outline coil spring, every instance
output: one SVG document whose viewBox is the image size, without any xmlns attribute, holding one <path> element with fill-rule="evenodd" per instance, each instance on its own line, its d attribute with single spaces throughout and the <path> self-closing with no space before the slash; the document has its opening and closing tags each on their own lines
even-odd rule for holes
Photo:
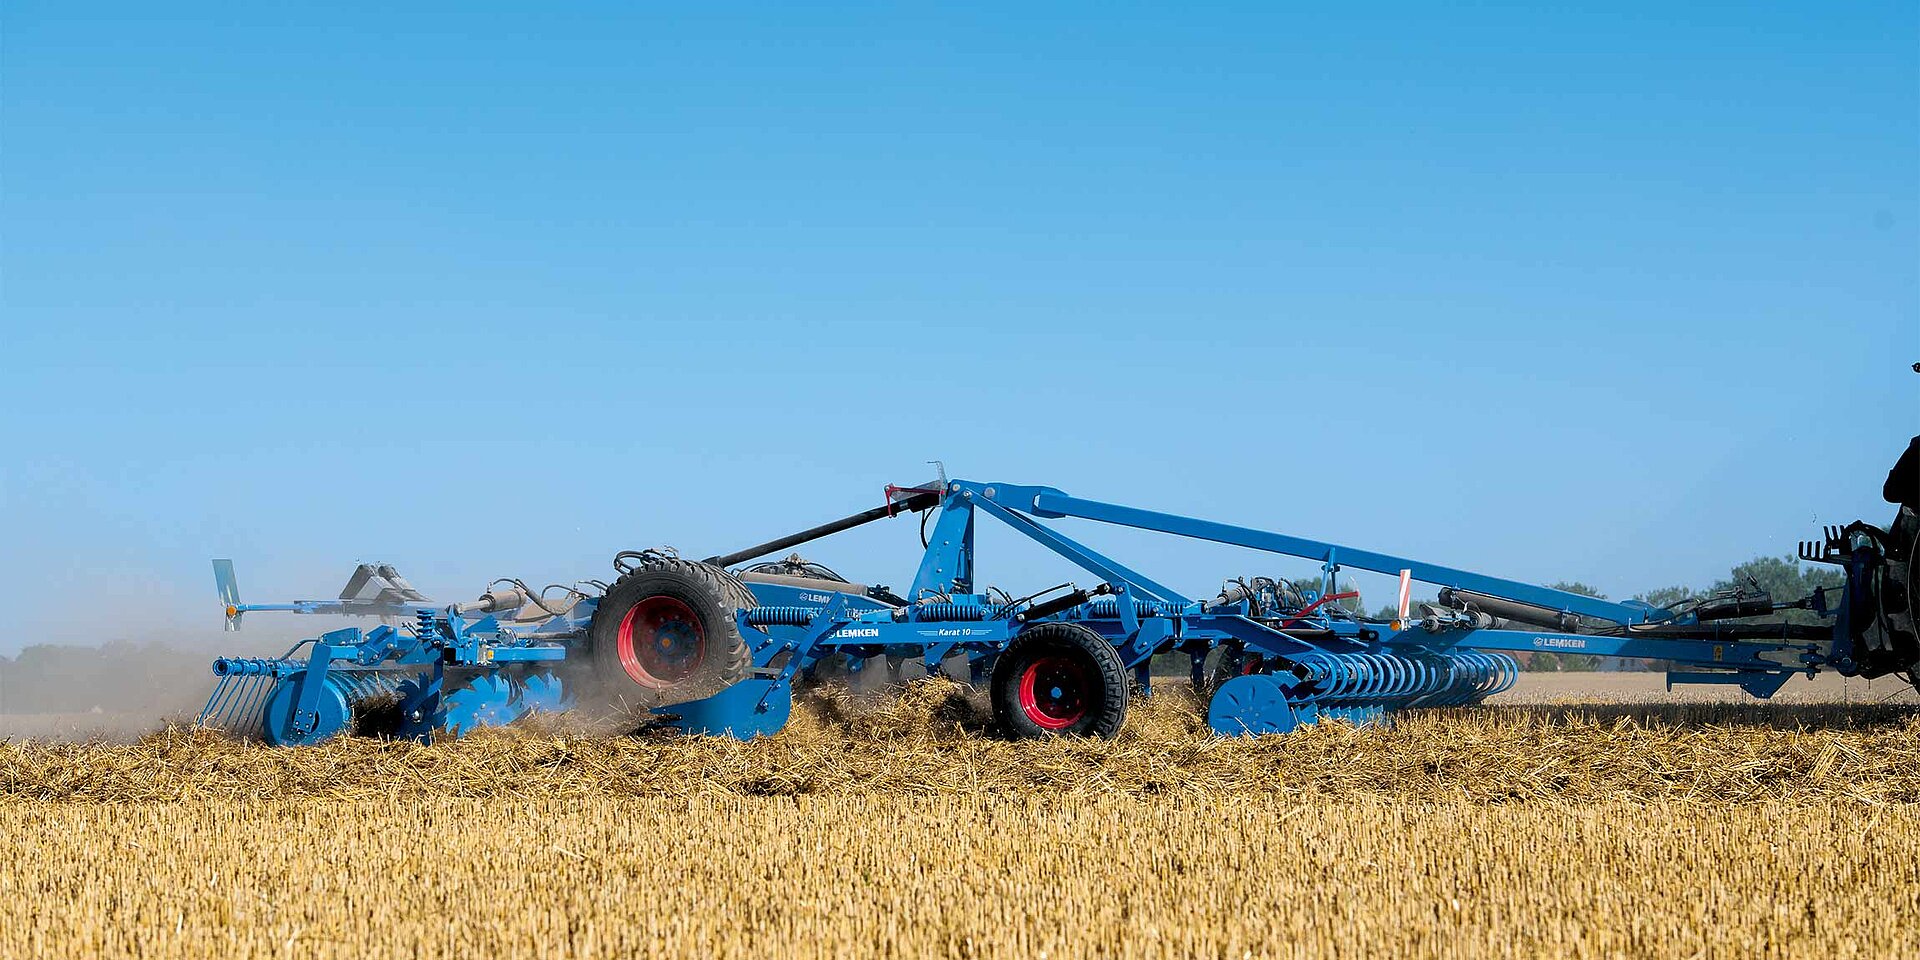
<svg viewBox="0 0 1920 960">
<path fill-rule="evenodd" d="M 1315 691 L 1299 695 L 1301 700 L 1330 706 L 1371 705 L 1394 706 L 1437 706 L 1475 703 L 1511 688 L 1518 678 L 1518 663 L 1507 654 L 1466 651 L 1410 656 L 1395 653 L 1307 654 L 1294 659 L 1303 680 L 1311 681 Z"/>
<path fill-rule="evenodd" d="M 1164 601 L 1136 598 L 1134 602 L 1136 616 L 1145 617 L 1170 617 L 1182 615 L 1186 609 L 1183 605 L 1169 601 Z M 1108 618 L 1119 617 L 1118 597 L 1098 597 L 1079 608 L 1083 616 L 1097 618 Z"/>
<path fill-rule="evenodd" d="M 996 609 L 977 605 L 946 602 L 927 602 L 914 606 L 917 619 L 923 621 L 977 621 L 986 619 Z"/>
<path fill-rule="evenodd" d="M 1002 608 L 947 602 L 929 602 L 916 605 L 913 609 L 919 621 L 977 621 L 999 618 Z M 763 606 L 747 611 L 747 623 L 756 626 L 804 626 L 821 613 L 822 608 L 795 606 Z"/>
<path fill-rule="evenodd" d="M 803 626 L 821 612 L 821 608 L 794 606 L 760 606 L 747 611 L 747 623 L 757 626 Z"/>
</svg>

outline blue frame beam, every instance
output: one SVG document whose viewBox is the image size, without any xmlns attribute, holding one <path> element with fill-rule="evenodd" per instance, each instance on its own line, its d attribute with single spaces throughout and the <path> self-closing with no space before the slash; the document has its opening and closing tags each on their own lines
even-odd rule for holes
<svg viewBox="0 0 1920 960">
<path fill-rule="evenodd" d="M 980 495 L 972 496 L 972 501 L 1016 530 L 1086 570 L 1110 582 L 1128 584 L 1155 599 L 1182 604 L 1192 603 L 1189 598 L 1121 564 L 1045 527 L 997 502 L 984 492 L 993 488 L 981 489 Z M 976 491 L 964 488 L 973 485 L 955 484 L 963 487 L 959 496 L 968 497 Z"/>
<path fill-rule="evenodd" d="M 1653 622 L 1653 610 L 1471 572 L 1392 555 L 1244 527 L 1073 497 L 1051 488 L 1004 488 L 1011 492 L 1016 489 L 1036 490 L 1028 504 L 1006 504 L 1011 508 L 1043 517 L 1073 517 L 1255 549 L 1391 575 L 1410 569 L 1415 580 L 1490 595 L 1555 610 L 1620 623 Z"/>
</svg>

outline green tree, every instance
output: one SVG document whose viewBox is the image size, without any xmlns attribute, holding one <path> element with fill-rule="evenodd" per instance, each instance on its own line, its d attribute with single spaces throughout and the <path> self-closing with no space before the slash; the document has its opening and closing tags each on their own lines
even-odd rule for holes
<svg viewBox="0 0 1920 960">
<path fill-rule="evenodd" d="M 1844 575 L 1839 569 L 1822 565 L 1803 570 L 1797 557 L 1759 557 L 1734 567 L 1729 579 L 1715 582 L 1713 592 L 1737 588 L 1750 591 L 1755 583 L 1777 602 L 1790 602 L 1809 596 L 1817 589 L 1836 591 L 1844 585 Z M 1814 624 L 1825 622 L 1810 610 L 1790 610 L 1783 613 L 1788 622 Z M 1829 597 L 1829 603 L 1838 604 L 1838 595 Z"/>
<path fill-rule="evenodd" d="M 1571 582 L 1561 581 L 1550 584 L 1548 588 L 1594 598 L 1605 599 L 1605 595 L 1595 588 L 1582 582 L 1575 581 Z"/>
<path fill-rule="evenodd" d="M 1303 592 L 1310 591 L 1317 595 L 1324 595 L 1326 591 L 1325 580 L 1321 574 L 1289 578 L 1296 588 Z M 1364 609 L 1363 598 L 1359 596 L 1334 602 L 1357 616 L 1363 615 Z M 1357 588 L 1349 582 L 1341 582 L 1337 592 L 1357 592 Z"/>
<path fill-rule="evenodd" d="M 1535 653 L 1528 665 L 1534 670 L 1593 671 L 1600 663 L 1600 658 L 1592 655 L 1560 652 L 1556 653 Z M 1605 599 L 1604 595 L 1597 589 L 1582 582 L 1571 582 L 1561 581 L 1548 585 L 1552 589 L 1584 596 Z"/>
<path fill-rule="evenodd" d="M 1687 600 L 1696 598 L 1699 594 L 1690 587 L 1677 585 L 1653 590 L 1640 594 L 1635 598 L 1654 607 L 1666 607 Z"/>
<path fill-rule="evenodd" d="M 1636 595 L 1635 599 L 1657 608 L 1667 607 L 1701 596 L 1694 588 L 1681 585 L 1676 585 L 1652 590 Z M 1654 671 L 1666 671 L 1672 667 L 1669 661 L 1646 661 L 1646 669 Z"/>
<path fill-rule="evenodd" d="M 113 641 L 99 646 L 31 645 L 12 658 L 0 657 L 0 712 L 20 714 L 84 713 L 97 709 L 104 713 L 186 716 L 202 704 L 212 685 L 208 656 L 150 642 Z"/>
</svg>

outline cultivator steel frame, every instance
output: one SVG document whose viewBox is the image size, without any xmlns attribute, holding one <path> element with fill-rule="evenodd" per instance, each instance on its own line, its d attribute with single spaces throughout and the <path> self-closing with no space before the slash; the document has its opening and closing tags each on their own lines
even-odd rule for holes
<svg viewBox="0 0 1920 960">
<path fill-rule="evenodd" d="M 379 733 L 424 738 L 439 728 L 458 734 L 479 726 L 500 725 L 535 711 L 559 712 L 573 707 L 560 679 L 546 668 L 563 660 L 586 625 L 590 610 L 573 615 L 578 602 L 548 604 L 522 588 L 493 590 L 474 601 L 448 606 L 434 605 L 387 565 L 360 565 L 337 600 L 266 604 L 242 604 L 230 560 L 213 563 L 229 631 L 238 630 L 245 613 L 271 611 L 324 615 L 379 617 L 404 624 L 385 623 L 370 630 L 345 627 L 302 642 L 278 658 L 220 658 L 212 664 L 217 686 L 199 717 L 200 724 L 261 737 L 277 746 L 310 743 L 333 736 L 376 714 L 390 722 Z M 531 608 L 540 616 L 505 622 L 499 617 Z"/>
<path fill-rule="evenodd" d="M 216 661 L 220 683 L 201 719 L 286 744 L 310 743 L 382 717 L 375 732 L 423 738 L 572 707 L 583 681 L 692 733 L 755 737 L 785 725 L 795 684 L 836 658 L 853 670 L 910 659 L 990 684 L 999 723 L 1011 735 L 1114 734 L 1135 691 L 1151 692 L 1149 665 L 1155 654 L 1187 653 L 1196 687 L 1210 692 L 1208 723 L 1222 734 L 1281 733 L 1326 717 L 1372 723 L 1407 708 L 1475 703 L 1511 687 L 1519 669 L 1513 653 L 1554 651 L 1667 662 L 1669 683 L 1731 684 L 1766 698 L 1795 674 L 1906 675 L 1920 667 L 1912 610 L 1917 492 L 1890 480 L 1887 494 L 1902 510 L 1889 530 L 1858 522 L 1802 547 L 1803 559 L 1842 566 L 1846 588 L 1780 603 L 1760 592 L 1735 591 L 1667 607 L 1607 600 L 1323 541 L 1075 497 L 1052 487 L 946 479 L 925 486 L 888 488 L 883 506 L 698 564 L 658 550 L 620 555 L 620 580 L 533 592 L 515 580 L 465 605 L 433 605 L 389 567 L 361 566 L 339 600 L 256 606 L 239 603 L 230 563 L 215 561 L 230 628 L 254 610 L 371 615 L 395 620 L 366 632 L 350 627 L 313 639 L 305 657 Z M 1325 589 L 1315 592 L 1264 576 L 1230 581 L 1216 597 L 1192 598 L 1072 538 L 1045 522 L 1069 518 L 1227 544 L 1319 563 Z M 905 595 L 850 582 L 801 559 L 727 569 L 870 521 L 921 513 L 925 549 Z M 1018 598 L 977 587 L 975 529 L 983 514 L 1041 545 L 1098 580 Z M 1341 606 L 1340 575 L 1348 569 L 1400 576 L 1400 607 L 1390 620 L 1362 617 Z M 1409 610 L 1410 583 L 1439 586 L 1438 600 Z M 1811 610 L 1823 623 L 1795 623 L 1770 615 L 1787 608 Z"/>
</svg>

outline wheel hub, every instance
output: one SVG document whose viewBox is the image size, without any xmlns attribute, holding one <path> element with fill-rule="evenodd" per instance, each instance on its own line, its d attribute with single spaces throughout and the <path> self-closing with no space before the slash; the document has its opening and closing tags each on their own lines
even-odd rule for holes
<svg viewBox="0 0 1920 960">
<path fill-rule="evenodd" d="M 1084 718 L 1092 705 L 1092 688 L 1086 667 L 1077 661 L 1063 656 L 1049 656 L 1037 659 L 1026 667 L 1021 676 L 1019 696 L 1021 710 L 1036 725 L 1049 730 L 1060 730 L 1073 726 Z"/>
<path fill-rule="evenodd" d="M 622 667 L 634 682 L 649 688 L 665 688 L 685 680 L 699 669 L 706 657 L 705 632 L 693 610 L 683 600 L 657 594 L 633 606 L 622 619 L 615 641 Z"/>
</svg>

